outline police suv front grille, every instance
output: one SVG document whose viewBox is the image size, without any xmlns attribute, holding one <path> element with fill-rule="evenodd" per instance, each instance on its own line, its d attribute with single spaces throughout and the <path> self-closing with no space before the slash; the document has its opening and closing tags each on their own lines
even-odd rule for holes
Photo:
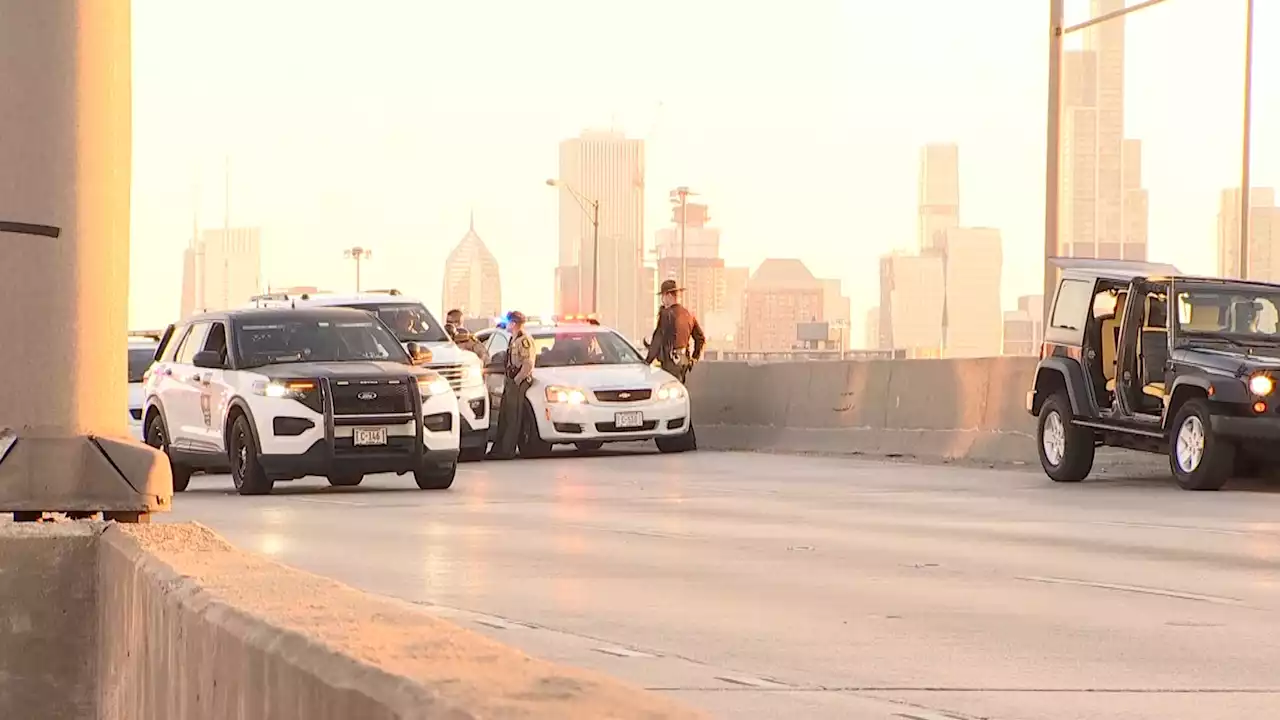
<svg viewBox="0 0 1280 720">
<path fill-rule="evenodd" d="M 406 413 L 413 409 L 409 393 L 410 387 L 407 379 L 336 379 L 331 382 L 332 403 L 335 415 L 360 415 Z"/>
<path fill-rule="evenodd" d="M 455 392 L 460 390 L 465 372 L 465 366 L 460 364 L 455 364 L 451 365 L 432 365 L 427 367 L 439 374 L 447 380 Z"/>
<path fill-rule="evenodd" d="M 629 390 L 600 390 L 594 391 L 595 398 L 601 402 L 620 403 L 646 401 L 650 399 L 652 395 L 652 389 L 633 389 Z"/>
</svg>

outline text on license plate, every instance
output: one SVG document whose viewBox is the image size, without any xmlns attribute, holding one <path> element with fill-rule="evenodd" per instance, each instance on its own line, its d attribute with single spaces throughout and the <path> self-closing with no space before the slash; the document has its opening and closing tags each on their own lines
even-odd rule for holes
<svg viewBox="0 0 1280 720">
<path fill-rule="evenodd" d="M 643 413 L 638 411 L 624 412 L 615 413 L 615 426 L 620 429 L 639 428 L 644 425 Z"/>
<path fill-rule="evenodd" d="M 377 446 L 386 445 L 388 436 L 387 428 L 382 427 L 380 428 L 355 428 L 353 431 L 353 446 Z"/>
</svg>

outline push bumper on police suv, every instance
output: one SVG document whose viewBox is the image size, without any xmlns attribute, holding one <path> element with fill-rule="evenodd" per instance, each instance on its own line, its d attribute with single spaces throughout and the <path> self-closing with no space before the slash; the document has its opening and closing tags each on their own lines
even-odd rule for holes
<svg viewBox="0 0 1280 720">
<path fill-rule="evenodd" d="M 255 422 L 260 438 L 260 462 L 268 477 L 284 480 L 304 477 L 385 473 L 406 473 L 425 468 L 447 469 L 456 464 L 459 452 L 459 415 L 453 391 L 444 383 L 423 395 L 412 378 L 359 378 L 319 378 L 318 406 L 291 402 L 289 412 L 276 412 Z"/>
</svg>

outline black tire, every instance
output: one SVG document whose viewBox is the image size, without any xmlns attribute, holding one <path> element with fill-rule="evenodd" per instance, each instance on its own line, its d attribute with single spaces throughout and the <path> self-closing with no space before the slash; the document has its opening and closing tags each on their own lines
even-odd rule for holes
<svg viewBox="0 0 1280 720">
<path fill-rule="evenodd" d="M 352 487 L 360 485 L 364 477 L 364 474 L 339 474 L 337 475 L 328 475 L 327 479 L 330 485 L 334 487 Z"/>
<path fill-rule="evenodd" d="M 426 464 L 414 471 L 415 482 L 420 489 L 427 490 L 445 490 L 450 488 L 456 476 L 457 465 L 456 461 L 444 466 L 440 466 L 432 464 Z"/>
<path fill-rule="evenodd" d="M 1216 491 L 1222 488 L 1230 478 L 1235 466 L 1236 447 L 1230 440 L 1218 437 L 1212 432 L 1210 408 L 1207 400 L 1197 398 L 1183 404 L 1175 416 L 1174 422 L 1169 426 L 1168 449 L 1171 470 L 1180 488 L 1190 491 Z M 1198 434 L 1199 456 L 1195 456 Z"/>
<path fill-rule="evenodd" d="M 482 446 L 480 447 L 463 448 L 460 452 L 459 457 L 459 462 L 477 462 L 482 461 L 485 457 L 487 448 Z"/>
<path fill-rule="evenodd" d="M 546 442 L 541 438 L 532 404 L 526 400 L 524 404 L 525 417 L 522 426 L 521 437 L 518 444 L 519 454 L 521 458 L 541 458 L 548 457 L 552 451 L 552 444 Z"/>
<path fill-rule="evenodd" d="M 266 473 L 261 464 L 255 438 L 246 415 L 238 414 L 232 424 L 228 442 L 228 452 L 234 486 L 240 495 L 267 495 L 273 490 L 274 482 Z"/>
<path fill-rule="evenodd" d="M 188 487 L 193 473 L 192 469 L 174 462 L 170 453 L 169 438 L 166 425 L 160 413 L 158 412 L 151 416 L 146 427 L 145 436 L 146 444 L 165 453 L 169 460 L 171 467 L 172 483 L 174 492 L 184 492 Z"/>
<path fill-rule="evenodd" d="M 1069 398 L 1063 391 L 1048 398 L 1040 409 L 1036 436 L 1039 458 L 1046 474 L 1056 482 L 1080 482 L 1090 474 L 1095 457 L 1095 438 L 1092 430 L 1072 424 L 1073 415 Z M 1053 438 L 1060 438 L 1061 442 L 1053 442 Z"/>
<path fill-rule="evenodd" d="M 604 444 L 602 441 L 582 441 L 574 444 L 577 450 L 584 453 L 597 451 L 603 448 Z"/>
<path fill-rule="evenodd" d="M 660 437 L 655 439 L 655 443 L 659 451 L 663 453 L 681 453 L 695 451 L 697 448 L 696 433 L 694 428 L 690 427 L 688 431 L 683 435 L 671 437 Z"/>
</svg>

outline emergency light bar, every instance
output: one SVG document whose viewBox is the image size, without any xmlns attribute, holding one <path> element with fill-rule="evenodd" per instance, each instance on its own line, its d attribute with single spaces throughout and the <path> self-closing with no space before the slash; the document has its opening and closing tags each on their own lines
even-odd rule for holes
<svg viewBox="0 0 1280 720">
<path fill-rule="evenodd" d="M 556 324 L 579 324 L 600 325 L 598 318 L 595 314 L 573 314 L 561 316 L 553 316 L 553 322 Z"/>
</svg>

